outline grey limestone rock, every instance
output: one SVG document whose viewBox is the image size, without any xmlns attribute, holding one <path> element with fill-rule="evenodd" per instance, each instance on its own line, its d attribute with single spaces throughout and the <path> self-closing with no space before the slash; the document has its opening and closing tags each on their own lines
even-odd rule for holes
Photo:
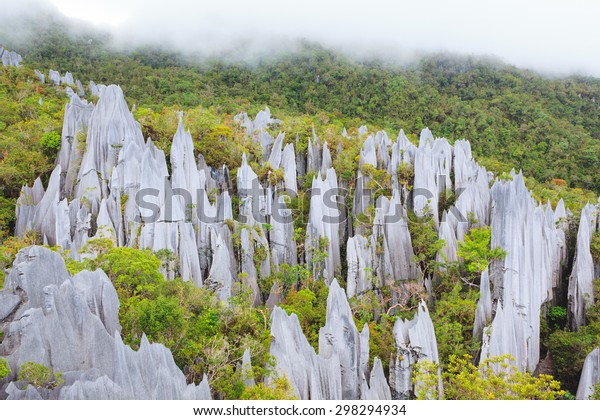
<svg viewBox="0 0 600 420">
<path fill-rule="evenodd" d="M 359 333 L 354 323 L 351 310 L 344 291 L 334 279 L 330 286 L 327 302 L 326 324 L 319 330 L 319 356 L 328 360 L 335 356 L 335 362 L 339 361 L 342 390 L 342 399 L 358 400 L 361 378 L 360 366 L 361 344 Z"/>
<path fill-rule="evenodd" d="M 19 67 L 23 60 L 21 56 L 17 53 L 13 51 L 9 51 L 5 49 L 0 47 L 0 59 L 4 67 L 10 66 Z"/>
<path fill-rule="evenodd" d="M 397 319 L 394 326 L 394 336 L 398 354 L 390 366 L 390 385 L 393 397 L 397 399 L 407 399 L 414 393 L 415 385 L 412 381 L 412 377 L 414 366 L 419 360 L 428 360 L 439 365 L 438 348 L 433 325 L 426 304 L 422 301 L 414 318 L 410 320 Z M 443 389 L 441 381 L 441 372 L 438 367 L 440 378 L 437 388 L 426 392 L 431 400 L 443 396 Z"/>
<path fill-rule="evenodd" d="M 246 274 L 241 279 L 242 283 L 247 286 L 252 290 L 254 306 L 260 305 L 262 300 L 260 290 L 258 286 L 258 282 L 259 274 L 254 261 L 255 246 L 262 246 L 258 240 L 256 231 L 251 228 L 242 228 L 240 232 L 241 264 L 241 272 Z"/>
<path fill-rule="evenodd" d="M 481 273 L 480 290 L 480 296 L 477 305 L 475 316 L 474 328 L 473 335 L 476 337 L 481 337 L 483 333 L 484 328 L 489 325 L 492 319 L 492 297 L 490 289 L 489 272 L 488 267 Z"/>
<path fill-rule="evenodd" d="M 369 349 L 369 331 L 366 324 L 360 335 L 356 328 L 345 293 L 334 279 L 331 284 L 327 304 L 326 324 L 319 332 L 319 354 L 317 355 L 302 333 L 296 314 L 288 315 L 280 307 L 275 307 L 272 312 L 271 329 L 272 340 L 270 354 L 276 358 L 276 370 L 280 376 L 285 375 L 292 385 L 297 396 L 302 399 L 389 399 L 391 396 L 380 361 L 376 359 L 370 375 L 368 371 Z"/>
<path fill-rule="evenodd" d="M 245 386 L 250 387 L 255 386 L 254 374 L 252 369 L 250 353 L 249 349 L 246 349 L 243 355 L 241 364 L 238 363 L 236 372 L 240 375 Z"/>
<path fill-rule="evenodd" d="M 49 79 L 50 83 L 56 86 L 59 86 L 61 82 L 61 77 L 59 72 L 52 70 L 50 70 L 49 73 Z"/>
<path fill-rule="evenodd" d="M 492 188 L 491 243 L 492 248 L 499 247 L 506 252 L 506 257 L 501 261 L 493 263 L 490 269 L 490 281 L 493 286 L 493 298 L 497 307 L 488 344 L 481 352 L 485 357 L 497 356 L 509 353 L 514 356 L 516 366 L 522 371 L 534 371 L 539 361 L 540 343 L 540 319 L 541 305 L 551 299 L 556 265 L 560 263 L 556 258 L 560 251 L 560 230 L 556 225 L 553 218 L 548 219 L 544 206 L 537 205 L 524 185 L 522 174 L 512 172 L 510 181 L 497 181 Z"/>
<path fill-rule="evenodd" d="M 34 216 L 36 207 L 43 197 L 45 193 L 41 180 L 37 178 L 32 187 L 23 186 L 19 197 L 17 200 L 16 213 L 16 221 L 15 232 L 16 236 L 20 236 L 27 231 L 32 229 L 34 225 Z"/>
<path fill-rule="evenodd" d="M 81 82 L 78 78 L 75 83 L 77 90 L 77 94 L 81 97 L 85 96 L 85 91 Z"/>
<path fill-rule="evenodd" d="M 231 262 L 229 249 L 225 241 L 216 228 L 211 228 L 210 233 L 210 238 L 213 254 L 212 262 L 209 274 L 206 280 L 207 286 L 216 293 L 221 301 L 227 302 L 231 295 L 231 288 L 234 279 L 231 272 L 230 263 Z"/>
<path fill-rule="evenodd" d="M 272 338 L 270 350 L 270 354 L 276 358 L 276 375 L 285 376 L 290 382 L 298 399 L 310 399 L 314 400 L 325 399 L 342 399 L 341 375 L 339 373 L 339 364 L 332 360 L 327 361 L 318 357 L 306 339 L 301 329 L 298 319 L 295 314 L 287 315 L 283 309 L 275 306 L 271 315 L 271 332 Z"/>
<path fill-rule="evenodd" d="M 144 144 L 143 138 L 139 124 L 134 119 L 128 108 L 120 87 L 113 85 L 102 88 L 99 100 L 92 113 L 89 124 L 86 143 L 86 150 L 84 154 L 78 178 L 81 179 L 92 171 L 99 173 L 101 179 L 110 180 L 112 173 L 112 169 L 116 166 L 119 151 L 129 143 L 135 143 L 141 148 Z"/>
<path fill-rule="evenodd" d="M 31 361 L 50 367 L 55 371 L 64 373 L 65 384 L 56 390 L 42 393 L 31 387 L 22 392 L 13 382 L 5 389 L 11 399 L 67 398 L 112 399 L 184 399 L 211 398 L 206 380 L 199 386 L 186 384 L 185 377 L 176 365 L 169 350 L 159 344 L 150 344 L 144 335 L 139 350 L 135 351 L 123 344 L 119 335 L 118 312 L 119 304 L 115 289 L 102 271 L 91 272 L 83 271 L 72 279 L 68 276 L 63 260 L 57 253 L 38 246 L 31 246 L 20 251 L 0 296 L 11 294 L 19 298 L 20 304 L 13 315 L 4 319 L 4 338 L 0 346 L 0 355 L 7 356 L 12 372 L 17 372 L 24 362 Z"/>
<path fill-rule="evenodd" d="M 391 400 L 392 398 L 391 391 L 386 379 L 381 361 L 379 358 L 375 357 L 368 384 L 364 381 L 362 387 L 362 394 L 361 399 L 366 400 Z"/>
<path fill-rule="evenodd" d="M 373 266 L 372 257 L 372 248 L 369 240 L 361 235 L 348 238 L 346 249 L 346 254 L 348 271 L 347 276 L 347 294 L 349 298 L 360 294 L 373 288 L 371 271 Z"/>
<path fill-rule="evenodd" d="M 100 89 L 98 85 L 97 85 L 92 81 L 90 81 L 89 84 L 89 91 L 91 96 L 94 97 L 99 97 L 100 95 Z"/>
<path fill-rule="evenodd" d="M 589 353 L 585 359 L 579 383 L 576 395 L 576 399 L 581 400 L 589 399 L 594 392 L 594 388 L 600 383 L 600 348 L 596 347 L 593 351 Z"/>
<path fill-rule="evenodd" d="M 399 190 L 394 190 L 391 199 L 382 196 L 378 201 L 378 215 L 376 212 L 376 219 L 380 220 L 383 234 L 384 253 L 383 254 L 386 267 L 385 271 L 387 276 L 394 280 L 402 280 L 417 279 L 421 270 L 413 260 L 413 251 L 410 233 L 408 227 L 408 217 L 404 208 L 401 203 Z"/>
<path fill-rule="evenodd" d="M 65 180 L 63 190 L 67 196 L 71 196 L 76 181 L 85 147 L 85 139 L 91 116 L 94 106 L 81 99 L 76 95 L 72 95 L 68 104 L 65 107 L 61 140 L 61 146 L 57 161 L 65 174 Z"/>
<path fill-rule="evenodd" d="M 285 188 L 293 194 L 298 193 L 297 180 L 297 171 L 296 160 L 293 143 L 289 143 L 285 145 L 282 154 L 281 161 L 281 165 L 280 165 L 284 172 L 284 180 Z"/>
<path fill-rule="evenodd" d="M 119 308 L 120 304 L 111 281 L 102 270 L 97 269 L 94 273 L 86 270 L 80 272 L 73 276 L 73 282 L 77 290 L 81 292 L 85 298 L 88 307 L 92 313 L 100 319 L 106 330 L 110 334 L 119 334 L 121 330 L 118 318 Z"/>
<path fill-rule="evenodd" d="M 0 323 L 14 313 L 18 308 L 21 303 L 21 298 L 16 294 L 0 291 Z"/>
<path fill-rule="evenodd" d="M 45 75 L 38 70 L 36 68 L 34 71 L 35 74 L 38 78 L 40 82 L 40 83 L 45 84 Z"/>
<path fill-rule="evenodd" d="M 269 242 L 271 251 L 271 261 L 275 269 L 278 270 L 280 265 L 284 263 L 294 267 L 298 262 L 297 250 L 295 236 L 292 211 L 288 209 L 283 195 L 276 195 L 273 201 L 272 210 L 272 214 L 270 220 Z"/>
<path fill-rule="evenodd" d="M 274 169 L 278 169 L 280 166 L 282 158 L 282 150 L 284 137 L 284 133 L 280 133 L 275 140 L 272 146 L 271 151 L 267 163 Z"/>
<path fill-rule="evenodd" d="M 61 78 L 61 84 L 70 85 L 75 85 L 75 83 L 72 75 L 70 72 L 66 72 L 64 76 L 62 77 Z"/>
<path fill-rule="evenodd" d="M 569 281 L 568 293 L 569 309 L 569 320 L 572 327 L 576 329 L 585 324 L 585 309 L 593 304 L 593 295 L 594 263 L 591 252 L 590 247 L 592 236 L 597 227 L 598 209 L 590 204 L 588 204 L 582 209 L 577 238 L 577 245 L 573 268 Z"/>
<path fill-rule="evenodd" d="M 341 214 L 334 199 L 338 193 L 338 185 L 335 170 L 331 167 L 324 178 L 319 175 L 313 178 L 312 187 L 312 193 L 310 202 L 309 221 L 307 228 L 307 261 L 311 262 L 315 253 L 314 250 L 326 251 L 327 255 L 325 259 L 324 263 L 321 267 L 324 279 L 327 283 L 331 282 L 335 274 L 339 269 L 341 264 L 340 255 L 340 231 L 339 227 L 341 220 Z M 321 273 L 316 273 L 319 269 L 318 264 L 313 264 L 314 278 L 320 277 Z"/>
</svg>

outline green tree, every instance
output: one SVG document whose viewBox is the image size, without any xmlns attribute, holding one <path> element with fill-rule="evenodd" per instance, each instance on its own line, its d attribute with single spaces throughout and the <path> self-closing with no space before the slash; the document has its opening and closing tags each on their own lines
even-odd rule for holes
<svg viewBox="0 0 600 420">
<path fill-rule="evenodd" d="M 515 359 L 508 355 L 498 356 L 482 360 L 478 366 L 473 365 L 471 355 L 458 356 L 452 355 L 446 370 L 442 371 L 442 376 L 444 391 L 444 398 L 451 400 L 554 400 L 562 397 L 566 394 L 560 387 L 560 383 L 552 378 L 552 376 L 543 374 L 535 377 L 528 373 L 521 373 L 511 362 Z M 437 367 L 427 359 L 418 362 L 415 376 L 413 380 L 416 386 L 416 395 L 420 400 L 430 396 L 432 386 L 436 386 L 438 379 Z"/>
<path fill-rule="evenodd" d="M 290 383 L 285 377 L 281 377 L 274 380 L 271 386 L 266 385 L 263 383 L 259 383 L 251 387 L 246 387 L 239 397 L 240 400 L 293 400 L 297 399 Z"/>
<path fill-rule="evenodd" d="M 469 235 L 466 235 L 464 241 L 459 243 L 457 254 L 464 262 L 467 271 L 471 274 L 475 274 L 479 275 L 492 261 L 502 259 L 507 254 L 499 247 L 491 249 L 491 227 L 471 228 Z"/>
<path fill-rule="evenodd" d="M 295 313 L 298 317 L 300 324 L 309 343 L 316 349 L 318 348 L 319 329 L 325 324 L 327 298 L 329 288 L 321 281 L 310 281 L 306 288 L 298 291 L 292 290 L 287 296 L 284 303 L 280 305 L 288 314 Z"/>
<path fill-rule="evenodd" d="M 61 136 L 57 131 L 52 131 L 43 134 L 40 141 L 40 146 L 44 152 L 48 155 L 54 157 L 59 150 L 61 145 Z"/>
</svg>

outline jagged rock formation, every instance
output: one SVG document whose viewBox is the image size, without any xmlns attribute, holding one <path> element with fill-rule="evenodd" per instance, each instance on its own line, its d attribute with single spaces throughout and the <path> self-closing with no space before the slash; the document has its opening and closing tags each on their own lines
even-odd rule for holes
<svg viewBox="0 0 600 420">
<path fill-rule="evenodd" d="M 285 375 L 290 382 L 297 397 L 301 399 L 342 399 L 341 376 L 339 369 L 339 360 L 326 360 L 317 356 L 314 350 L 310 345 L 302 332 L 298 319 L 295 314 L 287 315 L 282 308 L 274 307 L 271 317 L 271 331 L 272 339 L 270 353 L 276 360 L 276 370 L 278 375 Z"/>
<path fill-rule="evenodd" d="M 428 360 L 439 365 L 438 348 L 433 325 L 426 304 L 422 301 L 418 308 L 418 312 L 412 320 L 403 320 L 398 318 L 394 326 L 394 336 L 396 344 L 397 354 L 390 366 L 390 385 L 394 399 L 407 399 L 414 395 L 413 372 L 415 364 L 422 360 Z M 437 371 L 440 375 L 440 380 L 436 390 L 431 390 L 428 398 L 434 399 L 443 396 L 440 367 Z"/>
<path fill-rule="evenodd" d="M 563 262 L 561 258 L 562 252 L 561 233 L 552 214 L 552 209 L 536 204 L 525 186 L 522 174 L 516 174 L 512 171 L 510 181 L 496 181 L 491 191 L 493 200 L 491 218 L 492 237 L 491 244 L 492 248 L 499 247 L 507 252 L 504 260 L 493 264 L 490 273 L 490 281 L 493 287 L 493 298 L 495 302 L 495 315 L 488 333 L 490 339 L 484 338 L 483 357 L 511 354 L 515 359 L 516 366 L 522 371 L 533 372 L 539 362 L 540 350 L 540 313 L 542 304 L 552 299 L 556 278 L 555 273 L 560 272 Z"/>
<path fill-rule="evenodd" d="M 175 364 L 170 351 L 160 344 L 150 344 L 144 335 L 139 351 L 134 351 L 121 341 L 118 319 L 119 303 L 115 289 L 106 275 L 100 269 L 94 272 L 84 271 L 70 278 L 60 255 L 43 247 L 33 246 L 20 251 L 0 293 L 3 310 L 0 322 L 5 336 L 0 346 L 0 356 L 7 356 L 12 373 L 4 390 L 10 399 L 54 398 L 63 399 L 210 399 L 210 394 L 206 380 L 200 385 L 187 385 L 183 374 Z M 22 390 L 12 382 L 21 365 L 28 361 L 38 363 L 63 373 L 65 382 L 63 386 L 42 395 L 35 389 Z"/>
<path fill-rule="evenodd" d="M 0 59 L 4 67 L 11 66 L 19 67 L 23 60 L 21 56 L 17 53 L 13 51 L 10 51 L 0 46 Z"/>
<path fill-rule="evenodd" d="M 577 245 L 573 268 L 569 281 L 568 293 L 569 311 L 569 322 L 572 328 L 576 329 L 585 324 L 585 310 L 594 304 L 593 297 L 594 263 L 590 248 L 593 233 L 600 228 L 600 202 L 598 207 L 588 204 L 582 209 L 579 227 L 577 235 Z"/>
<path fill-rule="evenodd" d="M 600 348 L 597 347 L 591 352 L 587 356 L 585 360 L 580 379 L 576 395 L 576 399 L 581 400 L 587 400 L 594 392 L 596 387 L 600 382 Z"/>
<path fill-rule="evenodd" d="M 272 118 L 271 115 L 270 110 L 267 106 L 265 109 L 258 112 L 254 120 L 250 120 L 246 113 L 242 113 L 235 116 L 234 120 L 239 121 L 241 126 L 247 129 L 249 134 L 253 134 L 255 130 L 259 130 L 265 128 L 270 124 L 276 124 L 280 122 L 280 121 Z"/>
<path fill-rule="evenodd" d="M 480 296 L 477 305 L 475 316 L 474 328 L 473 333 L 474 337 L 481 338 L 485 327 L 492 321 L 492 299 L 489 276 L 489 270 L 487 267 L 482 273 L 480 283 Z"/>
<path fill-rule="evenodd" d="M 307 261 L 313 261 L 313 274 L 315 278 L 323 277 L 327 283 L 331 282 L 335 274 L 339 271 L 341 263 L 340 254 L 340 237 L 339 226 L 341 219 L 341 214 L 335 202 L 335 197 L 338 192 L 337 177 L 334 169 L 329 167 L 324 178 L 319 175 L 313 178 L 309 217 L 309 221 L 306 229 L 307 233 Z"/>
<path fill-rule="evenodd" d="M 150 138 L 145 140 L 118 86 L 88 85 L 88 95 L 99 98 L 96 105 L 83 100 L 84 86 L 69 73 L 49 72 L 48 83 L 65 86 L 70 99 L 65 109 L 61 148 L 46 190 L 38 178 L 31 187 L 24 186 L 17 202 L 16 235 L 32 229 L 39 231 L 45 244 L 60 246 L 78 260 L 87 256 L 82 249 L 91 238 L 108 238 L 114 245 L 172 251 L 178 264 L 163 271 L 166 278 L 179 277 L 212 290 L 226 303 L 240 283 L 252 290 L 253 303 L 273 308 L 271 353 L 278 358 L 278 371 L 289 377 L 299 398 L 369 399 L 410 396 L 414 390 L 411 378 L 414 364 L 422 358 L 437 362 L 437 345 L 431 320 L 423 303 L 413 321 L 397 321 L 394 332 L 399 356 L 391 363 L 389 388 L 379 360 L 368 370 L 368 329 L 357 332 L 346 298 L 392 285 L 392 304 L 399 301 L 401 292 L 415 284 L 430 291 L 433 278 L 424 279 L 419 265 L 415 263 L 408 216 L 412 211 L 418 216 L 431 215 L 444 246 L 437 256 L 437 261 L 458 261 L 458 247 L 471 226 L 492 226 L 492 247 L 500 246 L 508 255 L 483 273 L 473 334 L 483 339 L 482 357 L 512 353 L 520 370 L 534 371 L 539 359 L 539 319 L 541 306 L 552 299 L 567 257 L 565 234 L 567 212 L 561 200 L 555 209 L 537 204 L 525 187 L 521 174 L 512 173 L 510 181 L 497 180 L 490 190 L 491 174 L 473 160 L 469 141 L 456 141 L 453 145 L 425 129 L 415 147 L 401 130 L 394 142 L 383 132 L 369 134 L 366 126 L 359 127 L 356 141 L 363 141 L 356 172 L 354 196 L 344 197 L 348 182 L 338 178 L 332 159 L 336 147 L 320 141 L 314 128 L 306 152 L 298 153 L 299 145 L 281 133 L 274 139 L 267 130 L 279 124 L 267 107 L 251 120 L 246 113 L 234 117 L 262 150 L 258 163 L 278 172 L 278 180 L 266 179 L 244 155 L 236 178 L 238 212 L 232 208 L 233 184 L 227 167 L 211 168 L 195 150 L 192 138 L 180 121 L 172 143 L 169 163 Z M 259 283 L 285 265 L 302 264 L 330 286 L 326 324 L 321 331 L 318 355 L 303 336 L 297 319 L 276 307 L 284 297 L 275 283 L 268 296 Z M 594 271 L 589 248 L 591 234 L 598 224 L 597 207 L 587 206 L 579 227 L 577 255 L 569 288 L 571 319 L 575 326 L 581 325 Z M 143 391 L 108 374 L 99 375 L 90 369 L 63 388 L 66 396 L 158 396 L 147 389 Z M 298 176 L 314 173 L 304 244 L 299 245 L 286 195 L 293 196 L 298 187 Z M 143 352 L 132 353 L 112 338 L 110 355 L 128 365 L 135 366 L 139 357 L 168 358 L 149 344 L 143 344 Z M 92 315 L 100 317 L 110 338 L 118 324 L 104 305 L 90 303 Z M 21 305 L 19 296 L 0 293 L 0 315 L 7 319 Z M 87 296 L 99 296 L 97 274 L 82 274 L 78 291 Z M 390 177 L 383 194 L 372 191 L 372 168 Z M 346 294 L 334 278 L 342 273 L 344 255 L 347 263 Z M 62 271 L 53 298 L 60 295 L 68 276 Z M 368 215 L 369 223 L 354 224 L 345 219 Z M 31 389 L 24 394 L 12 386 L 10 395 L 36 397 Z M 40 309 L 45 299 L 32 297 Z M 188 392 L 178 385 L 176 396 Z M 38 78 L 45 83 L 45 75 L 37 71 Z"/>
<path fill-rule="evenodd" d="M 245 386 L 250 387 L 255 386 L 254 374 L 252 369 L 250 353 L 249 349 L 245 349 L 242 359 L 242 362 L 237 364 L 236 373 L 241 377 L 243 382 Z"/>
<path fill-rule="evenodd" d="M 319 332 L 319 355 L 309 344 L 301 329 L 297 316 L 293 314 L 288 316 L 281 308 L 275 307 L 272 313 L 271 326 L 272 342 L 270 352 L 277 360 L 276 369 L 279 375 L 285 375 L 291 383 L 297 396 L 302 399 L 389 399 L 390 394 L 380 361 L 376 358 L 368 383 L 369 337 L 367 325 L 359 335 L 353 320 L 351 311 L 344 292 L 335 279 L 331 282 L 327 305 L 326 325 Z"/>
</svg>

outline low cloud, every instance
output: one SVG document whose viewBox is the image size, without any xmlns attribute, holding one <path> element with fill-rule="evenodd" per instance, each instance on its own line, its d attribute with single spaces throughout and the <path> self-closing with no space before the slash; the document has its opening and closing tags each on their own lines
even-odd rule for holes
<svg viewBox="0 0 600 420">
<path fill-rule="evenodd" d="M 98 23 L 115 34 L 122 45 L 133 46 L 150 44 L 173 48 L 189 53 L 218 54 L 225 51 L 244 59 L 290 47 L 300 38 L 352 53 L 405 60 L 419 53 L 446 51 L 452 53 L 494 56 L 508 63 L 549 74 L 579 73 L 600 76 L 600 57 L 597 53 L 597 42 L 600 38 L 600 26 L 596 21 L 600 13 L 600 4 L 581 0 L 562 1 L 550 0 L 514 0 L 490 1 L 454 0 L 390 1 L 382 0 L 358 1 L 354 0 L 336 1 L 310 0 L 283 2 L 272 0 L 255 1 L 233 0 L 209 1 L 157 0 L 89 0 L 85 2 L 70 0 L 51 0 L 62 12 L 70 16 Z M 0 0 L 15 6 L 18 0 Z"/>
</svg>

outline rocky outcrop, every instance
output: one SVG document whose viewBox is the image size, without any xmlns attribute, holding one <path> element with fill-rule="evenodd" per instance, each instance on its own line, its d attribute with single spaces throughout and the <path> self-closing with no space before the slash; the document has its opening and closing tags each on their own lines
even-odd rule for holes
<svg viewBox="0 0 600 420">
<path fill-rule="evenodd" d="M 577 245 L 573 268 L 569 281 L 568 293 L 569 311 L 569 323 L 574 330 L 585 324 L 585 312 L 593 303 L 594 262 L 592 256 L 590 246 L 593 234 L 600 225 L 598 222 L 598 208 L 589 204 L 582 209 L 577 236 Z"/>
<path fill-rule="evenodd" d="M 235 292 L 238 281 L 251 290 L 254 305 L 275 306 L 285 298 L 281 285 L 274 283 L 269 295 L 258 284 L 286 265 L 302 264 L 330 286 L 326 324 L 321 331 L 318 355 L 302 334 L 298 319 L 274 308 L 271 353 L 278 358 L 277 370 L 289 378 L 298 397 L 348 399 L 410 397 L 414 391 L 411 372 L 419 359 L 438 360 L 434 330 L 424 303 L 413 320 L 396 322 L 394 334 L 398 351 L 390 370 L 390 389 L 378 359 L 369 370 L 369 327 L 358 333 L 346 299 L 387 285 L 391 290 L 391 305 L 399 301 L 401 292 L 414 284 L 431 292 L 435 278 L 424 278 L 414 257 L 408 214 L 430 215 L 444 245 L 436 257 L 438 262 L 458 262 L 458 248 L 471 226 L 492 226 L 492 246 L 506 250 L 506 257 L 483 272 L 473 333 L 483 339 L 482 357 L 511 353 L 519 369 L 534 371 L 539 359 L 539 319 L 542 305 L 552 300 L 567 258 L 566 236 L 568 212 L 561 201 L 555 209 L 536 203 L 525 187 L 522 175 L 511 173 L 512 180 L 498 180 L 490 190 L 491 175 L 474 161 L 468 141 L 449 142 L 423 129 L 418 146 L 412 145 L 402 130 L 394 142 L 383 132 L 369 134 L 365 126 L 344 136 L 362 142 L 355 179 L 339 178 L 333 166 L 341 144 L 321 141 L 314 129 L 306 151 L 281 133 L 274 139 L 267 129 L 279 123 L 267 108 L 251 120 L 246 113 L 235 117 L 260 151 L 249 160 L 244 154 L 234 184 L 226 167 L 211 168 L 195 150 L 193 138 L 180 121 L 172 143 L 168 163 L 164 152 L 149 139 L 145 141 L 119 87 L 89 84 L 89 95 L 99 97 L 96 106 L 81 99 L 84 86 L 70 75 L 50 71 L 49 84 L 66 85 L 68 96 L 58 162 L 45 190 L 40 180 L 23 189 L 17 204 L 16 235 L 32 229 L 41 233 L 44 244 L 60 246 L 76 259 L 86 258 L 83 247 L 90 239 L 107 238 L 115 245 L 171 251 L 177 262 L 162 271 L 167 279 L 178 277 L 214 291 L 225 304 Z M 101 335 L 106 361 L 90 362 L 64 386 L 65 398 L 98 395 L 110 397 L 170 398 L 170 394 L 154 393 L 147 384 L 140 388 L 141 356 L 164 360 L 164 369 L 150 374 L 159 381 L 164 372 L 177 379 L 165 352 L 145 342 L 138 353 L 128 350 L 113 337 L 118 326 L 110 291 L 101 273 L 84 273 L 77 287 L 65 272 L 52 288 L 47 284 L 48 295 L 30 296 L 42 312 L 29 319 L 47 323 L 43 308 L 47 299 L 49 315 L 69 306 L 68 296 L 78 295 L 91 311 L 87 327 Z M 587 206 L 579 229 L 577 255 L 569 288 L 570 316 L 574 326 L 581 325 L 594 273 L 589 246 L 591 235 L 598 223 L 596 208 Z M 302 203 L 290 201 L 298 187 L 298 176 L 312 175 L 306 237 L 299 240 L 292 216 Z M 8 319 L 23 309 L 16 290 L 0 295 L 0 315 Z M 347 261 L 346 294 L 334 280 L 342 271 L 342 257 Z M 13 386 L 10 395 L 30 398 L 47 396 Z M 171 387 L 177 396 L 189 396 L 199 391 L 177 383 Z M 129 375 L 126 379 L 106 370 L 105 365 L 118 362 Z M 276 179 L 264 176 L 261 164 L 278 173 Z M 373 181 L 384 182 L 379 191 L 372 191 Z M 354 186 L 354 196 L 344 196 L 347 186 Z M 440 385 L 427 396 L 439 397 Z"/>
<path fill-rule="evenodd" d="M 296 314 L 287 315 L 280 307 L 275 307 L 272 313 L 271 326 L 272 339 L 270 353 L 275 357 L 277 375 L 286 375 L 299 399 L 389 399 L 390 393 L 380 361 L 376 358 L 370 377 L 368 372 L 369 348 L 369 334 L 367 325 L 360 334 L 354 323 L 349 305 L 345 293 L 334 278 L 331 284 L 327 304 L 326 324 L 319 332 L 319 354 L 312 348 L 302 332 Z"/>
<path fill-rule="evenodd" d="M 0 46 L 0 59 L 4 67 L 10 66 L 19 67 L 23 60 L 21 56 L 16 52 L 7 50 Z"/>
<path fill-rule="evenodd" d="M 342 399 L 341 375 L 339 369 L 339 361 L 333 360 L 326 360 L 318 356 L 308 342 L 301 329 L 298 319 L 295 314 L 287 315 L 282 308 L 274 307 L 271 317 L 271 333 L 272 337 L 270 353 L 276 359 L 276 375 L 285 376 L 290 382 L 298 399 L 310 399 L 314 400 L 327 399 Z"/>
<path fill-rule="evenodd" d="M 85 141 L 91 116 L 94 110 L 94 105 L 80 99 L 78 95 L 72 95 L 65 109 L 61 139 L 61 146 L 57 161 L 63 171 L 64 182 L 63 191 L 67 196 L 71 196 L 76 182 L 82 159 L 86 146 Z"/>
<path fill-rule="evenodd" d="M 490 281 L 493 291 L 492 297 L 495 303 L 495 314 L 492 324 L 489 339 L 485 338 L 481 358 L 511 354 L 515 359 L 514 364 L 522 371 L 534 372 L 539 361 L 540 351 L 540 314 L 542 304 L 552 299 L 555 273 L 562 263 L 559 259 L 561 247 L 560 234 L 553 217 L 547 217 L 545 207 L 536 204 L 525 186 L 522 174 L 512 172 L 508 181 L 497 180 L 492 188 L 491 239 L 492 248 L 499 247 L 506 252 L 505 259 L 492 264 L 490 271 Z"/>
<path fill-rule="evenodd" d="M 394 399 L 408 399 L 414 396 L 414 392 L 417 385 L 413 383 L 413 372 L 416 364 L 421 360 L 429 360 L 438 366 L 439 383 L 436 388 L 428 391 L 427 395 L 429 399 L 439 398 L 443 395 L 437 343 L 434 328 L 426 304 L 422 301 L 418 307 L 418 311 L 412 320 L 397 319 L 394 326 L 394 336 L 397 352 L 396 358 L 391 361 L 390 372 L 390 385 Z"/>
<path fill-rule="evenodd" d="M 335 279 L 330 286 L 327 304 L 326 322 L 319 332 L 319 356 L 328 359 L 339 361 L 342 390 L 342 399 L 358 400 L 361 376 L 360 359 L 362 346 L 367 346 L 366 358 L 368 363 L 368 328 L 367 331 L 367 343 L 361 343 L 361 337 L 354 323 L 351 310 L 343 290 L 339 286 Z"/>
<path fill-rule="evenodd" d="M 591 352 L 587 356 L 584 363 L 578 387 L 576 395 L 576 399 L 581 400 L 589 399 L 591 395 L 595 393 L 595 388 L 599 386 L 600 382 L 600 348 L 597 347 Z"/>
<path fill-rule="evenodd" d="M 307 262 L 313 266 L 313 277 L 318 278 L 323 277 L 329 284 L 341 267 L 340 252 L 340 231 L 339 227 L 342 217 L 336 201 L 338 191 L 337 178 L 334 168 L 329 168 L 324 178 L 320 175 L 313 177 L 309 216 L 309 222 L 306 229 L 307 233 L 306 246 Z"/>
<path fill-rule="evenodd" d="M 479 339 L 481 338 L 485 327 L 489 325 L 492 320 L 492 297 L 490 288 L 489 273 L 488 267 L 481 273 L 480 288 L 480 294 L 476 309 L 474 325 L 473 336 Z"/>
<path fill-rule="evenodd" d="M 50 398 L 72 399 L 206 399 L 211 397 L 206 380 L 199 386 L 186 384 L 184 375 L 175 364 L 170 351 L 160 344 L 150 344 L 144 335 L 139 351 L 134 351 L 120 340 L 118 318 L 119 303 L 116 292 L 111 282 L 102 271 L 89 272 L 84 271 L 70 278 L 60 255 L 43 247 L 35 246 L 22 249 L 17 256 L 0 296 L 13 296 L 11 305 L 15 308 L 0 320 L 5 335 L 0 348 L 0 356 L 7 356 L 13 373 L 9 380 L 15 380 L 15 374 L 23 363 L 32 361 L 63 373 L 65 384 L 49 394 L 45 392 L 41 394 L 34 390 L 22 391 L 10 381 L 6 389 L 9 399 L 39 398 L 43 395 Z M 15 296 L 20 301 L 14 304 Z"/>
</svg>

